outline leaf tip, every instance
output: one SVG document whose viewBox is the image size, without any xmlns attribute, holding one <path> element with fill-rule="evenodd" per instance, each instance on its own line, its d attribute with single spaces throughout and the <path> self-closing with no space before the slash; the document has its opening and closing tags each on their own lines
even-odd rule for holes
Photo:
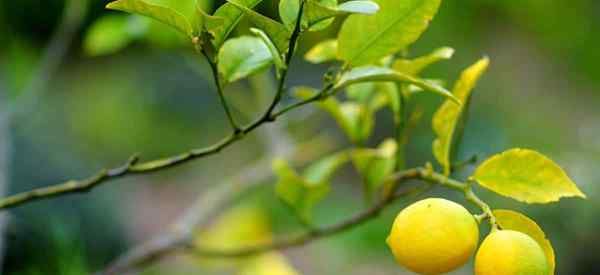
<svg viewBox="0 0 600 275">
<path fill-rule="evenodd" d="M 110 2 L 107 4 L 105 6 L 106 9 L 115 9 L 116 7 L 115 8 L 116 4 L 120 1 L 117 0 L 117 1 Z"/>
</svg>

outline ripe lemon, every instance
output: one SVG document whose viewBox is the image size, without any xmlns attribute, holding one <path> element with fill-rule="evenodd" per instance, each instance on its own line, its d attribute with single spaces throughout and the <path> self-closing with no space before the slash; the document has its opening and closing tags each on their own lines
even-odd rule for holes
<svg viewBox="0 0 600 275">
<path fill-rule="evenodd" d="M 436 198 L 430 198 L 414 203 L 400 212 L 395 220 L 387 242 L 399 264 L 415 272 L 422 274 L 442 274 L 453 270 L 465 264 L 474 253 L 479 239 L 479 232 L 478 225 L 474 218 L 463 206 L 448 200 Z"/>
<path fill-rule="evenodd" d="M 477 253 L 475 263 L 475 275 L 548 275 L 548 264 L 544 253 L 542 249 L 534 239 L 523 233 L 510 230 L 498 230 L 486 237 Z"/>
</svg>

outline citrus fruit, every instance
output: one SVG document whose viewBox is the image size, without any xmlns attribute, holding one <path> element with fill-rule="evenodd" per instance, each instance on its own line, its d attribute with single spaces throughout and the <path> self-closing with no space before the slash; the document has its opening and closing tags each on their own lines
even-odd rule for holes
<svg viewBox="0 0 600 275">
<path fill-rule="evenodd" d="M 442 274 L 453 270 L 465 264 L 475 251 L 479 237 L 478 225 L 473 216 L 463 206 L 448 200 L 436 198 L 431 198 L 416 202 L 400 212 L 395 220 L 387 242 L 399 264 L 415 272 L 422 274 Z"/>
<path fill-rule="evenodd" d="M 486 237 L 477 253 L 475 261 L 475 275 L 548 275 L 548 264 L 544 252 L 538 243 L 531 237 L 521 232 L 509 230 L 497 230 Z"/>
</svg>

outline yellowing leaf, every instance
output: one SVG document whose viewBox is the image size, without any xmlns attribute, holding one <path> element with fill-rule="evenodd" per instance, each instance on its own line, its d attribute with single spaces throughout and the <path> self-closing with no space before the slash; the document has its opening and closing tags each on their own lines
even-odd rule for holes
<svg viewBox="0 0 600 275">
<path fill-rule="evenodd" d="M 123 11 L 137 14 L 152 18 L 168 25 L 178 30 L 189 37 L 193 36 L 193 29 L 186 17 L 171 8 L 150 4 L 140 0 L 118 0 L 108 4 L 105 8 Z"/>
<path fill-rule="evenodd" d="M 527 203 L 546 203 L 558 201 L 561 197 L 578 197 L 585 198 L 585 196 L 558 165 L 540 153 L 526 149 L 511 149 L 488 159 L 477 168 L 472 178 L 477 181 L 480 185 L 497 193 Z"/>
<path fill-rule="evenodd" d="M 553 248 L 550 241 L 547 239 L 545 234 L 542 229 L 538 226 L 536 222 L 522 214 L 511 210 L 494 210 L 493 213 L 499 226 L 505 230 L 514 230 L 528 235 L 536 241 L 544 251 L 549 265 L 549 271 L 548 275 L 553 275 L 555 268 L 555 256 Z"/>
<path fill-rule="evenodd" d="M 393 69 L 397 71 L 416 76 L 422 71 L 429 66 L 440 61 L 450 59 L 454 53 L 454 49 L 448 47 L 444 47 L 434 51 L 430 54 L 420 57 L 413 59 L 400 59 L 396 60 L 392 66 Z"/>
<path fill-rule="evenodd" d="M 373 15 L 351 15 L 344 23 L 339 34 L 339 55 L 348 65 L 359 66 L 373 63 L 388 55 L 393 54 L 405 48 L 417 40 L 428 26 L 429 22 L 437 12 L 441 0 L 378 0 L 374 2 L 380 6 L 380 11 Z"/>
<path fill-rule="evenodd" d="M 353 84 L 367 82 L 395 82 L 411 84 L 432 92 L 439 94 L 451 100 L 460 105 L 460 100 L 444 88 L 434 83 L 423 80 L 413 76 L 384 67 L 372 66 L 361 67 L 355 68 L 343 74 L 334 87 L 335 90 L 341 89 Z"/>
<path fill-rule="evenodd" d="M 489 64 L 489 59 L 483 58 L 463 72 L 460 78 L 453 89 L 453 95 L 464 104 L 459 106 L 450 101 L 446 101 L 435 114 L 433 118 L 433 129 L 438 138 L 433 143 L 433 153 L 439 163 L 443 166 L 445 175 L 451 174 L 451 161 L 450 157 L 453 144 L 453 139 L 462 114 L 468 102 L 471 93 L 481 75 L 485 72 Z"/>
<path fill-rule="evenodd" d="M 299 275 L 298 271 L 291 265 L 283 255 L 277 252 L 270 252 L 265 254 L 260 255 L 250 260 L 242 266 L 237 274 L 240 275 Z"/>
<path fill-rule="evenodd" d="M 317 64 L 331 61 L 336 59 L 337 55 L 337 50 L 338 44 L 336 39 L 332 39 L 330 40 L 326 40 L 315 45 L 312 49 L 308 51 L 304 57 L 308 61 L 312 63 Z"/>
<path fill-rule="evenodd" d="M 233 207 L 214 219 L 214 222 L 207 227 L 194 233 L 194 245 L 208 249 L 223 250 L 236 250 L 246 248 L 250 246 L 264 245 L 272 242 L 273 236 L 270 218 L 265 210 L 255 203 L 243 203 Z M 228 268 L 236 266 L 247 259 L 221 259 L 203 258 L 199 262 L 205 266 L 215 268 Z"/>
</svg>

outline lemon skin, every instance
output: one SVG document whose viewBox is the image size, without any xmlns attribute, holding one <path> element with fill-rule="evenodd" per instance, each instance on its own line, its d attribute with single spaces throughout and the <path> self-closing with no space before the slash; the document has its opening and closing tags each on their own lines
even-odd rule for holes
<svg viewBox="0 0 600 275">
<path fill-rule="evenodd" d="M 437 198 L 431 198 L 416 202 L 400 212 L 395 220 L 387 242 L 396 259 L 399 264 L 416 273 L 429 275 L 446 273 L 456 269 L 465 264 L 474 253 L 479 239 L 479 232 L 478 225 L 474 218 L 463 206 L 448 200 Z"/>
<path fill-rule="evenodd" d="M 510 230 L 496 230 L 486 237 L 477 253 L 475 261 L 475 275 L 548 275 L 549 271 L 546 257 L 543 250 L 534 239 L 523 233 Z"/>
</svg>

